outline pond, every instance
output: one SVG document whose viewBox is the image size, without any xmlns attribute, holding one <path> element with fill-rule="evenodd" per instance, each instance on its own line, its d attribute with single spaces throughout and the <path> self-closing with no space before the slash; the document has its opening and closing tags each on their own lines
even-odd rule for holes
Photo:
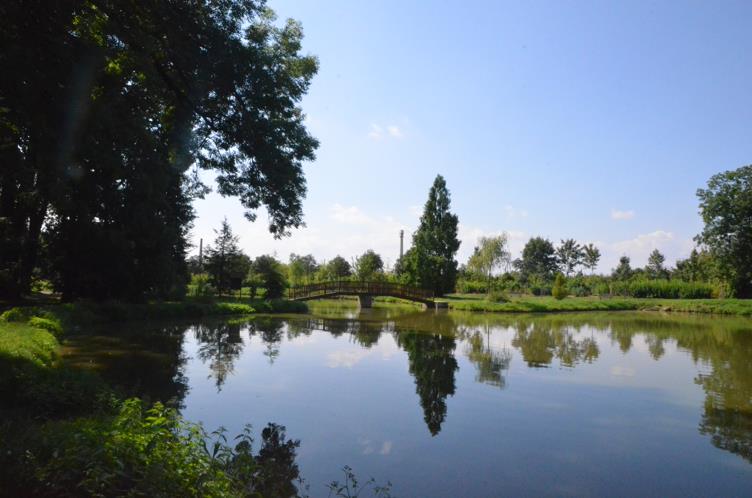
<svg viewBox="0 0 752 498">
<path fill-rule="evenodd" d="M 339 469 L 348 464 L 362 481 L 372 476 L 380 483 L 393 482 L 393 494 L 404 497 L 567 496 L 737 496 L 752 494 L 752 320 L 638 312 L 530 315 L 470 314 L 391 307 L 366 310 L 318 307 L 308 316 L 257 316 L 249 319 L 188 324 L 131 324 L 102 336 L 84 336 L 67 341 L 65 361 L 95 368 L 127 393 L 173 402 L 189 420 L 202 422 L 209 430 L 223 425 L 234 435 L 250 422 L 257 433 L 270 421 L 286 427 L 288 437 L 300 440 L 296 461 L 313 497 L 327 495 L 326 483 L 343 477 Z"/>
</svg>

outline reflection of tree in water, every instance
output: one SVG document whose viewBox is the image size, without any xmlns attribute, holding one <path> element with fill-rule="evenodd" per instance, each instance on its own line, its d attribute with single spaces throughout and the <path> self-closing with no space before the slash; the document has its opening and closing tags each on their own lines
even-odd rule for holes
<svg viewBox="0 0 752 498">
<path fill-rule="evenodd" d="M 694 341 L 691 345 L 692 352 L 711 365 L 712 369 L 709 373 L 699 374 L 695 381 L 706 391 L 705 409 L 700 425 L 700 432 L 709 436 L 716 447 L 739 455 L 752 463 L 752 337 L 748 330 L 729 335 L 731 340 L 711 344 L 707 341 Z M 685 345 L 688 341 L 677 339 L 681 345 Z"/>
<path fill-rule="evenodd" d="M 195 326 L 195 336 L 200 344 L 196 355 L 204 362 L 209 362 L 209 367 L 215 379 L 216 389 L 220 391 L 227 378 L 234 371 L 234 363 L 241 353 L 244 346 L 240 333 L 241 325 L 236 323 L 220 323 L 216 324 L 204 324 Z"/>
<path fill-rule="evenodd" d="M 266 347 L 266 351 L 263 353 L 268 359 L 270 364 L 274 363 L 280 353 L 280 346 L 285 332 L 286 321 L 277 318 L 267 317 L 260 317 L 249 324 L 251 334 L 256 335 L 260 338 Z"/>
<path fill-rule="evenodd" d="M 600 352 L 596 341 L 591 337 L 576 339 L 570 327 L 564 326 L 543 321 L 535 321 L 531 323 L 525 322 L 518 322 L 515 336 L 512 342 L 513 346 L 519 349 L 528 366 L 535 367 L 545 367 L 551 364 L 554 358 L 558 359 L 563 366 L 573 366 L 581 362 L 591 362 L 598 358 Z"/>
<path fill-rule="evenodd" d="M 502 389 L 505 385 L 505 378 L 503 372 L 509 369 L 512 356 L 511 351 L 505 348 L 500 351 L 493 350 L 490 345 L 490 332 L 487 326 L 484 334 L 479 331 L 474 332 L 467 340 L 468 346 L 465 352 L 468 358 L 476 366 L 476 381 L 496 386 Z"/>
<path fill-rule="evenodd" d="M 454 355 L 455 345 L 454 337 L 437 334 L 433 335 L 410 332 L 404 332 L 397 335 L 398 344 L 408 353 L 409 369 L 415 379 L 416 391 L 420 398 L 420 402 L 424 412 L 424 418 L 430 432 L 434 436 L 439 433 L 447 412 L 446 397 L 455 394 L 455 372 L 459 367 Z"/>
</svg>

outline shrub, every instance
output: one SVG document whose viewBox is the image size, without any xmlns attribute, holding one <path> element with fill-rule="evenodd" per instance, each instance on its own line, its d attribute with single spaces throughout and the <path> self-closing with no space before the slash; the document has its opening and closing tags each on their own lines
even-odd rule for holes
<svg viewBox="0 0 752 498">
<path fill-rule="evenodd" d="M 58 320 L 36 316 L 29 319 L 28 324 L 33 327 L 42 329 L 47 331 L 59 337 L 63 332 L 61 323 Z"/>
<path fill-rule="evenodd" d="M 568 293 L 565 280 L 562 274 L 557 274 L 552 291 L 551 291 L 554 298 L 558 300 L 561 300 L 567 297 Z"/>
<path fill-rule="evenodd" d="M 487 293 L 489 290 L 488 283 L 485 281 L 469 280 L 464 279 L 457 282 L 457 291 L 461 293 Z"/>
<path fill-rule="evenodd" d="M 206 273 L 201 273 L 197 274 L 192 274 L 190 284 L 191 293 L 196 296 L 207 297 L 214 296 L 216 291 L 210 283 L 210 276 Z"/>
<path fill-rule="evenodd" d="M 622 282 L 612 282 L 611 289 L 613 294 L 638 298 L 690 299 L 703 299 L 712 298 L 714 293 L 714 287 L 709 284 L 697 282 L 687 282 L 679 280 L 652 280 L 640 279 Z"/>
<path fill-rule="evenodd" d="M 486 299 L 487 301 L 495 303 L 504 303 L 509 301 L 507 294 L 502 291 L 495 290 L 488 293 Z"/>
<path fill-rule="evenodd" d="M 299 442 L 286 440 L 284 427 L 271 423 L 262 431 L 262 443 L 257 455 L 252 452 L 253 439 L 249 427 L 237 438 L 234 446 L 229 445 L 223 430 L 208 435 L 201 426 L 184 421 L 176 412 L 158 403 L 146 411 L 138 398 L 124 401 L 116 416 L 104 416 L 47 424 L 31 442 L 29 449 L 17 456 L 27 482 L 16 484 L 48 496 L 67 496 L 72 494 L 91 496 L 257 496 L 296 496 L 298 491 L 294 485 L 300 475 L 295 459 Z"/>
<path fill-rule="evenodd" d="M 26 322 L 29 318 L 29 309 L 20 307 L 13 307 L 0 314 L 0 321 L 11 322 Z"/>
</svg>

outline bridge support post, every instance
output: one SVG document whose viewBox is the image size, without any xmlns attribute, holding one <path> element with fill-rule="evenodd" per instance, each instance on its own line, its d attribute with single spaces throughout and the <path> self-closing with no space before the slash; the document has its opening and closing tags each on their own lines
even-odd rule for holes
<svg viewBox="0 0 752 498">
<path fill-rule="evenodd" d="M 370 308 L 372 307 L 373 297 L 370 295 L 358 295 L 359 305 L 361 309 Z"/>
</svg>

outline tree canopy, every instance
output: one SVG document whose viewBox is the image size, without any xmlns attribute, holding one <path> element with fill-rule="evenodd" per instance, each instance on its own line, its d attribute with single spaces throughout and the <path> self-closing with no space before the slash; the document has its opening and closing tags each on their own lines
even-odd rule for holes
<svg viewBox="0 0 752 498">
<path fill-rule="evenodd" d="M 526 244 L 523 249 L 521 259 L 516 261 L 516 266 L 520 271 L 524 281 L 534 276 L 547 280 L 551 280 L 558 269 L 556 256 L 556 252 L 552 243 L 547 239 L 540 237 L 532 237 Z"/>
<path fill-rule="evenodd" d="M 369 249 L 363 254 L 356 259 L 354 266 L 355 275 L 361 280 L 367 280 L 372 279 L 382 273 L 384 268 L 383 261 L 380 255 Z"/>
<path fill-rule="evenodd" d="M 722 276 L 728 281 L 738 297 L 752 297 L 752 164 L 732 171 L 728 171 L 714 175 L 708 182 L 707 188 L 698 190 L 697 195 L 700 200 L 700 213 L 705 225 L 703 231 L 695 238 L 707 247 L 716 259 Z"/>
<path fill-rule="evenodd" d="M 10 297 L 28 291 L 33 269 L 40 266 L 39 255 L 45 255 L 44 267 L 64 297 L 113 297 L 164 296 L 185 281 L 186 235 L 193 217 L 191 200 L 207 192 L 197 173 L 204 169 L 216 173 L 218 193 L 239 198 L 250 220 L 262 205 L 269 212 L 269 230 L 277 237 L 302 224 L 302 200 L 306 191 L 302 162 L 312 160 L 318 142 L 307 132 L 299 103 L 318 67 L 315 57 L 301 54 L 302 29 L 294 20 L 279 26 L 263 1 L 140 2 L 103 0 L 62 2 L 3 2 L 0 7 L 3 23 L 0 29 L 0 64 L 10 77 L 0 79 L 0 152 L 4 166 L 0 171 L 0 287 Z"/>
</svg>

